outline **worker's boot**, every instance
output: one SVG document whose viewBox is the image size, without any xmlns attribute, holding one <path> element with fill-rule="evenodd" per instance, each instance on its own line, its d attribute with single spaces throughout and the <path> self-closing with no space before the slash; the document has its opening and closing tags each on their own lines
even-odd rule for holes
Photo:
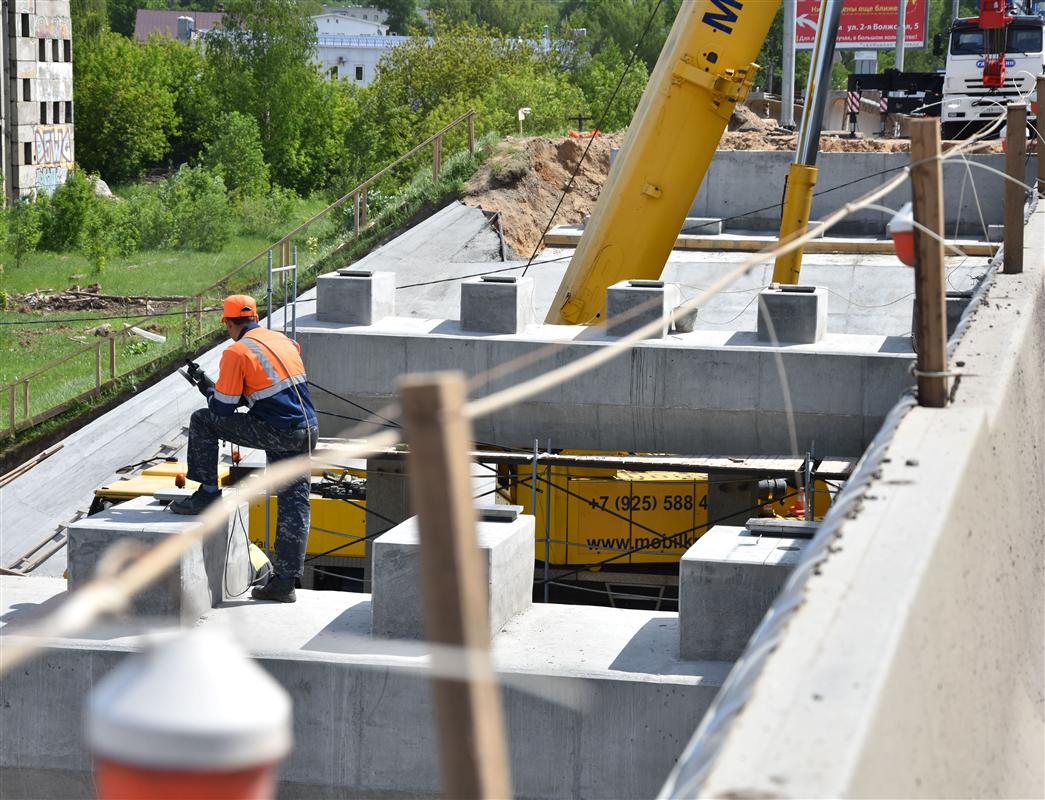
<svg viewBox="0 0 1045 800">
<path fill-rule="evenodd" d="M 260 600 L 266 600 L 287 603 L 292 603 L 296 601 L 295 584 L 295 579 L 291 577 L 282 577 L 275 574 L 265 586 L 253 589 L 252 594 L 253 599 Z"/>
<path fill-rule="evenodd" d="M 209 492 L 202 489 L 197 489 L 192 495 L 172 502 L 169 507 L 169 510 L 176 514 L 197 516 L 203 513 L 210 504 L 221 497 L 221 491 Z"/>
</svg>

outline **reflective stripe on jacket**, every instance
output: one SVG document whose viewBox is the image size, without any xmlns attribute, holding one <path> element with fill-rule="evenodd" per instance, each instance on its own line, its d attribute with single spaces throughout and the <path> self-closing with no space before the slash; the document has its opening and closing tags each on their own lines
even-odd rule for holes
<svg viewBox="0 0 1045 800">
<path fill-rule="evenodd" d="M 316 416 L 307 385 L 307 379 L 297 343 L 276 331 L 254 325 L 245 330 L 241 337 L 224 351 L 220 362 L 218 379 L 208 405 L 215 414 L 224 415 L 233 413 L 236 407 L 245 402 L 253 413 L 276 427 L 287 429 L 316 424 Z"/>
</svg>

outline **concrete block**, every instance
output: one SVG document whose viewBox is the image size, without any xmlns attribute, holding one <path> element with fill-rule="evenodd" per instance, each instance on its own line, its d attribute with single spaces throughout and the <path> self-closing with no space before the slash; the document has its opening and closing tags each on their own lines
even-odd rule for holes
<svg viewBox="0 0 1045 800">
<path fill-rule="evenodd" d="M 534 286 L 533 277 L 511 277 L 496 275 L 490 275 L 466 281 L 461 285 L 461 300 L 460 313 L 461 327 L 465 330 L 504 334 L 515 334 L 523 332 L 527 326 L 534 323 L 533 298 Z"/>
<path fill-rule="evenodd" d="M 373 552 L 372 631 L 374 636 L 392 639 L 423 639 L 425 635 L 421 592 L 420 551 L 417 518 L 412 517 L 374 541 Z M 534 563 L 534 516 L 522 515 L 512 521 L 498 522 L 479 521 L 475 527 L 486 575 L 491 635 L 498 633 L 510 619 L 531 606 Z"/>
<path fill-rule="evenodd" d="M 231 515 L 227 529 L 190 548 L 175 567 L 161 580 L 135 597 L 128 610 L 128 615 L 138 617 L 174 617 L 184 624 L 193 624 L 208 610 L 226 599 L 226 588 L 232 595 L 246 590 L 249 565 L 245 536 L 247 521 L 247 507 L 244 503 Z M 120 540 L 129 540 L 150 547 L 170 537 L 183 535 L 196 524 L 196 518 L 175 515 L 166 509 L 166 504 L 149 497 L 139 497 L 74 523 L 68 528 L 68 582 L 70 591 L 89 581 L 110 545 Z"/>
<path fill-rule="evenodd" d="M 807 539 L 781 538 L 754 535 L 745 528 L 719 525 L 712 528 L 686 551 L 680 562 L 679 588 L 680 654 L 685 660 L 736 660 L 808 544 Z"/>
<path fill-rule="evenodd" d="M 757 333 L 760 342 L 772 342 L 771 327 L 777 341 L 784 343 L 815 343 L 821 340 L 826 332 L 828 291 L 823 287 L 791 286 L 780 285 L 770 287 L 761 291 L 758 298 L 758 310 Z"/>
<path fill-rule="evenodd" d="M 317 278 L 317 318 L 322 321 L 337 322 L 354 325 L 369 325 L 395 313 L 395 274 L 391 272 L 369 272 L 362 270 L 343 269 Z"/>
<path fill-rule="evenodd" d="M 684 224 L 682 228 L 682 233 L 686 235 L 704 236 L 719 235 L 723 232 L 723 222 L 722 218 L 716 217 L 703 217 L 687 216 Z"/>
<path fill-rule="evenodd" d="M 664 318 L 660 330 L 647 338 L 654 339 L 667 336 L 669 326 L 666 315 L 681 303 L 681 294 L 677 285 L 648 280 L 626 280 L 613 285 L 607 289 L 606 320 L 606 334 L 612 336 L 624 336 L 629 334 L 658 318 Z M 623 315 L 628 315 L 626 319 L 615 321 Z M 645 307 L 640 311 L 634 310 L 641 306 Z"/>
</svg>

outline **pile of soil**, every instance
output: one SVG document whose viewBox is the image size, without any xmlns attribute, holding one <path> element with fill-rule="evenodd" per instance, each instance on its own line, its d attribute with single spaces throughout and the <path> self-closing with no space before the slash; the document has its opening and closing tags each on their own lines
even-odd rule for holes
<svg viewBox="0 0 1045 800">
<path fill-rule="evenodd" d="M 565 137 L 554 139 L 536 137 L 520 139 L 510 137 L 500 143 L 494 153 L 467 184 L 463 200 L 467 205 L 489 211 L 499 211 L 506 242 L 517 255 L 527 259 L 538 245 L 576 165 L 588 144 L 588 140 Z M 610 149 L 622 146 L 624 132 L 595 138 L 569 191 L 555 214 L 552 226 L 578 223 L 591 213 L 608 172 Z M 737 106 L 719 145 L 719 150 L 752 150 L 795 151 L 798 135 L 778 126 L 775 120 L 760 117 L 745 106 Z M 908 152 L 910 147 L 907 139 L 852 138 L 836 136 L 822 136 L 820 145 L 821 152 Z M 1000 152 L 1000 142 L 985 142 L 973 152 Z"/>
<path fill-rule="evenodd" d="M 500 212 L 505 241 L 518 256 L 528 258 L 540 241 L 543 232 L 589 142 L 591 146 L 553 221 L 553 225 L 578 223 L 591 212 L 608 171 L 611 148 L 620 148 L 625 133 L 617 133 L 589 140 L 566 137 L 551 139 L 539 137 L 520 139 L 510 137 L 500 143 L 494 153 L 466 185 L 463 201 L 469 206 Z"/>
</svg>

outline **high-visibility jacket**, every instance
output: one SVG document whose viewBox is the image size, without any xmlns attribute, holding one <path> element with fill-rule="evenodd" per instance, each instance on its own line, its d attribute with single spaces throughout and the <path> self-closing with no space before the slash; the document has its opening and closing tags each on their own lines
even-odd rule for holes
<svg viewBox="0 0 1045 800">
<path fill-rule="evenodd" d="M 220 361 L 218 380 L 208 400 L 209 409 L 217 415 L 231 415 L 240 404 L 249 405 L 250 412 L 275 427 L 286 430 L 316 425 L 316 414 L 310 395 L 298 344 L 281 333 L 254 324 L 245 329 L 240 338 L 225 350 Z"/>
</svg>

